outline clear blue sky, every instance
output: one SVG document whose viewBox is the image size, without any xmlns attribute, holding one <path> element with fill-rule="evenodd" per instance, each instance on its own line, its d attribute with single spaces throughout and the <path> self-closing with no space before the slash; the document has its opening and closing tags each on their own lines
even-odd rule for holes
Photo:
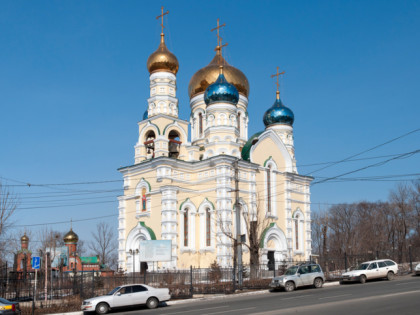
<svg viewBox="0 0 420 315">
<path fill-rule="evenodd" d="M 13 219 L 18 228 L 36 231 L 39 227 L 31 225 L 49 222 L 77 220 L 101 216 L 116 229 L 117 197 L 121 192 L 122 183 L 118 182 L 103 184 L 37 186 L 33 184 L 55 184 L 121 180 L 116 168 L 134 163 L 134 147 L 138 134 L 137 124 L 146 108 L 149 85 L 146 59 L 158 47 L 160 30 L 156 17 L 162 4 L 171 12 L 165 21 L 168 47 L 178 57 L 180 68 L 177 77 L 180 117 L 188 121 L 190 112 L 187 88 L 191 76 L 213 58 L 216 41 L 215 34 L 210 32 L 219 17 L 226 26 L 221 35 L 229 45 L 225 51 L 227 61 L 247 74 L 251 87 L 249 109 L 249 135 L 263 129 L 262 114 L 275 100 L 275 84 L 270 77 L 278 66 L 287 72 L 280 83 L 283 102 L 295 112 L 295 147 L 299 173 L 315 176 L 320 180 L 392 158 L 386 157 L 338 164 L 318 172 L 313 172 L 324 165 L 304 165 L 340 160 L 419 128 L 420 38 L 420 1 L 385 1 L 0 1 L 0 174 L 5 184 L 32 183 L 31 187 L 11 186 L 21 199 L 20 208 Z M 385 200 L 402 177 L 387 177 L 377 181 L 359 181 L 329 182 L 312 187 L 313 210 L 324 207 L 323 203 Z M 344 177 L 369 177 L 420 173 L 420 153 L 410 157 L 395 160 Z M 399 154 L 420 149 L 420 132 L 417 132 L 357 157 L 361 158 Z M 73 223 L 74 230 L 87 242 L 97 220 Z M 55 230 L 68 231 L 69 223 L 49 226 Z"/>
</svg>

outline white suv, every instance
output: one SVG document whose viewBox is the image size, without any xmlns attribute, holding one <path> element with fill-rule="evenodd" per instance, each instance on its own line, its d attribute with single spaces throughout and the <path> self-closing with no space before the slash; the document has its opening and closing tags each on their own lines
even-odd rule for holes
<svg viewBox="0 0 420 315">
<path fill-rule="evenodd" d="M 312 285 L 316 288 L 321 288 L 325 281 L 325 277 L 319 264 L 311 263 L 303 263 L 305 264 L 290 266 L 286 271 L 284 275 L 273 278 L 270 284 L 270 288 L 277 289 L 284 288 L 288 292 L 292 291 L 298 287 Z"/>
<path fill-rule="evenodd" d="M 383 259 L 381 260 L 376 260 L 365 262 L 361 264 L 355 269 L 351 271 L 343 273 L 341 277 L 340 282 L 341 283 L 349 281 L 357 281 L 364 284 L 367 280 L 381 278 L 386 278 L 391 281 L 398 272 L 398 265 L 394 261 L 387 259 Z"/>
</svg>

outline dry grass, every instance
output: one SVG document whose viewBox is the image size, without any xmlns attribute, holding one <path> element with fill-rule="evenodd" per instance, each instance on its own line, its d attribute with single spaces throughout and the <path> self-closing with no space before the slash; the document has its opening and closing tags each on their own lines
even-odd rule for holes
<svg viewBox="0 0 420 315">
<path fill-rule="evenodd" d="M 48 314 L 69 312 L 76 311 L 80 311 L 83 299 L 78 296 L 74 296 L 67 299 L 48 301 L 45 305 L 45 302 L 37 302 L 34 314 Z M 20 304 L 22 315 L 28 315 L 32 314 L 32 307 L 31 303 Z"/>
</svg>

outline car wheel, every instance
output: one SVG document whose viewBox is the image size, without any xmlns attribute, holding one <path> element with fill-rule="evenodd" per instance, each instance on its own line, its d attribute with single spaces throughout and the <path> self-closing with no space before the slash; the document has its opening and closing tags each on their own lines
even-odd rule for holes
<svg viewBox="0 0 420 315">
<path fill-rule="evenodd" d="M 314 284 L 313 284 L 315 288 L 322 288 L 323 284 L 323 282 L 321 278 L 317 278 L 314 280 Z"/>
<path fill-rule="evenodd" d="M 361 275 L 360 278 L 360 280 L 359 280 L 361 284 L 364 284 L 366 281 L 366 276 L 365 275 Z"/>
<path fill-rule="evenodd" d="M 390 271 L 390 272 L 387 273 L 387 280 L 393 280 L 394 278 L 394 273 Z"/>
<path fill-rule="evenodd" d="M 109 305 L 106 303 L 100 303 L 95 307 L 97 308 L 95 310 L 97 314 L 107 314 L 109 311 Z"/>
<path fill-rule="evenodd" d="M 147 308 L 152 309 L 156 308 L 158 306 L 158 302 L 157 298 L 152 297 L 148 299 L 146 304 Z"/>
<path fill-rule="evenodd" d="M 286 281 L 285 287 L 285 291 L 290 292 L 292 292 L 295 288 L 295 286 L 293 282 L 292 281 L 288 281 L 287 283 Z"/>
</svg>

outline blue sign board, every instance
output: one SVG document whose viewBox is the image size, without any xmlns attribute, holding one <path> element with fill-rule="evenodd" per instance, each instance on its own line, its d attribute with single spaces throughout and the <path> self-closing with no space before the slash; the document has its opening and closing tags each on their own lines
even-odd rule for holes
<svg viewBox="0 0 420 315">
<path fill-rule="evenodd" d="M 32 257 L 32 268 L 35 269 L 40 269 L 40 264 L 41 260 L 39 256 L 36 256 Z"/>
</svg>

